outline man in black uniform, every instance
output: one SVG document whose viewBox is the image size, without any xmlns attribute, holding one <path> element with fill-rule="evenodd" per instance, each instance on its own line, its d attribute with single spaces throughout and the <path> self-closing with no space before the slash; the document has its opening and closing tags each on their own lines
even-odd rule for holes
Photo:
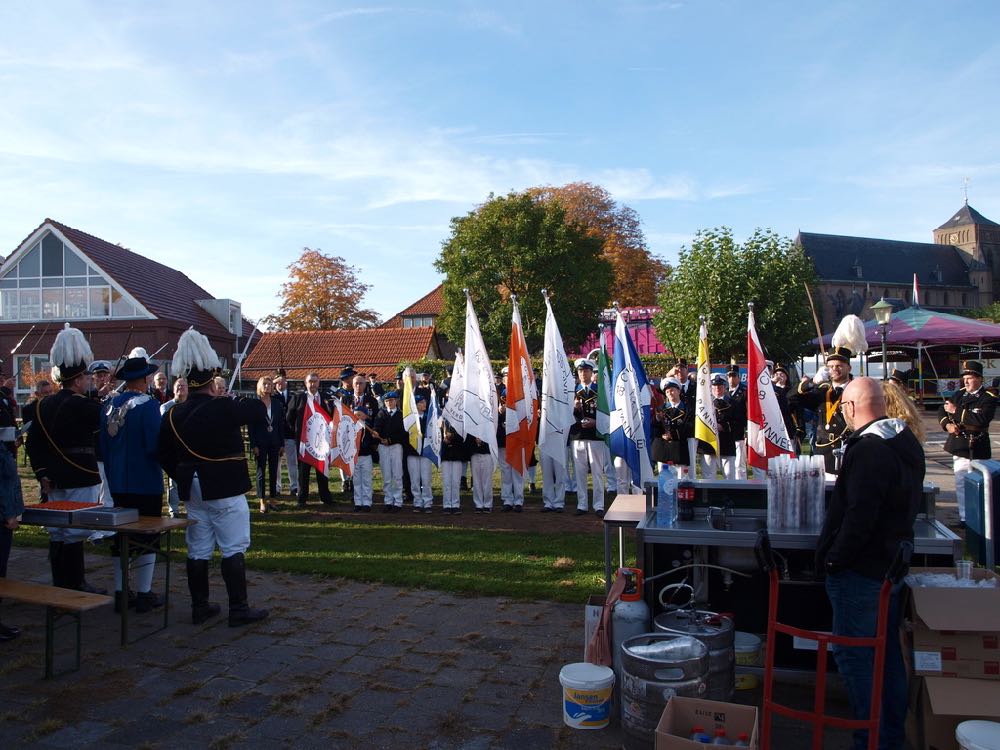
<svg viewBox="0 0 1000 750">
<path fill-rule="evenodd" d="M 851 433 L 840 407 L 840 400 L 844 389 L 851 380 L 850 363 L 853 352 L 843 347 L 837 347 L 827 354 L 826 367 L 829 373 L 830 381 L 816 384 L 807 376 L 803 376 L 796 392 L 788 395 L 788 404 L 791 409 L 814 409 L 818 414 L 819 420 L 816 436 L 816 452 L 824 456 L 826 471 L 830 473 L 837 473 L 838 469 L 835 451 L 841 451 Z"/>
<path fill-rule="evenodd" d="M 953 468 L 960 521 L 964 524 L 966 515 L 965 492 L 965 477 L 970 472 L 972 460 L 991 458 L 991 447 L 988 429 L 996 411 L 996 398 L 983 386 L 983 366 L 977 360 L 964 361 L 962 374 L 963 388 L 946 401 L 938 411 L 939 422 L 948 434 L 944 449 L 953 456 Z"/>
<path fill-rule="evenodd" d="M 661 464 L 672 463 L 679 477 L 688 477 L 690 462 L 688 439 L 691 435 L 693 427 L 692 418 L 693 413 L 681 399 L 680 384 L 676 378 L 666 377 L 661 382 L 665 396 L 664 404 L 655 410 L 652 446 L 652 459 Z"/>
<path fill-rule="evenodd" d="M 726 462 L 723 462 L 723 470 L 727 477 L 743 480 L 747 479 L 746 431 L 747 425 L 747 386 L 742 381 L 739 365 L 732 364 L 727 371 L 728 390 L 725 397 L 732 410 L 732 420 L 731 429 L 735 445 L 735 474 L 731 477 L 726 470 Z"/>
<path fill-rule="evenodd" d="M 172 365 L 173 372 L 188 379 L 189 397 L 166 412 L 160 427 L 159 457 L 162 467 L 177 484 L 180 497 L 184 501 L 189 519 L 196 522 L 186 528 L 188 585 L 192 600 L 192 623 L 199 624 L 220 612 L 219 606 L 209 602 L 208 566 L 217 545 L 222 556 L 221 569 L 229 600 L 229 627 L 246 625 L 267 618 L 268 611 L 250 608 L 247 599 L 245 553 L 250 543 L 250 515 L 245 493 L 252 487 L 240 427 L 267 419 L 262 404 L 256 399 L 219 398 L 215 377 L 221 362 L 206 337 L 191 328 L 181 336 Z"/>
<path fill-rule="evenodd" d="M 737 431 L 742 424 L 743 432 L 739 435 L 745 435 L 746 421 L 745 400 L 741 405 L 732 403 L 726 398 L 727 381 L 720 373 L 714 373 L 711 377 L 711 387 L 718 428 L 718 443 L 719 451 L 717 455 L 712 446 L 705 441 L 699 440 L 697 451 L 701 458 L 702 479 L 715 480 L 717 472 L 720 468 L 725 479 L 736 479 L 736 445 Z"/>
<path fill-rule="evenodd" d="M 607 445 L 598 435 L 596 425 L 598 393 L 594 375 L 595 364 L 592 360 L 581 358 L 576 360 L 575 364 L 580 381 L 576 388 L 574 407 L 575 424 L 570 428 L 569 440 L 572 449 L 577 499 L 576 516 L 587 513 L 588 499 L 587 474 L 589 466 L 592 485 L 592 502 L 595 513 L 600 517 L 604 516 L 605 471 L 608 456 Z"/>
<path fill-rule="evenodd" d="M 97 465 L 95 445 L 100 422 L 100 403 L 86 396 L 92 384 L 87 368 L 93 360 L 91 349 L 82 332 L 67 325 L 57 336 L 50 353 L 53 377 L 61 385 L 58 392 L 37 402 L 33 424 L 28 432 L 27 448 L 33 472 L 49 500 L 98 503 L 101 480 Z M 83 543 L 90 535 L 89 530 L 49 528 L 50 538 L 49 555 L 54 586 L 93 591 L 84 581 L 84 558 Z"/>
<path fill-rule="evenodd" d="M 307 405 L 311 403 L 322 408 L 329 415 L 333 415 L 334 405 L 332 400 L 325 398 L 320 392 L 320 379 L 318 373 L 312 372 L 305 378 L 306 390 L 292 395 L 287 406 L 287 422 L 292 431 L 292 435 L 296 442 L 297 454 L 301 449 L 301 433 Z M 298 465 L 298 489 L 297 506 L 305 507 L 308 494 L 310 473 L 314 471 L 320 499 L 324 505 L 332 505 L 333 501 L 330 494 L 327 476 L 307 462 L 299 460 Z"/>
</svg>

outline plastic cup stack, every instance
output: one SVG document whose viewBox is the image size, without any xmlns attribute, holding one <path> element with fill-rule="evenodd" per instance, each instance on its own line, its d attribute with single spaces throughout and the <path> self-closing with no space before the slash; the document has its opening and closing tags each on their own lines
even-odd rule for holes
<svg viewBox="0 0 1000 750">
<path fill-rule="evenodd" d="M 769 459 L 767 479 L 768 500 L 767 519 L 769 529 L 793 529 L 821 526 L 825 516 L 825 466 L 822 456 L 805 456 L 797 458 L 783 455 Z"/>
</svg>

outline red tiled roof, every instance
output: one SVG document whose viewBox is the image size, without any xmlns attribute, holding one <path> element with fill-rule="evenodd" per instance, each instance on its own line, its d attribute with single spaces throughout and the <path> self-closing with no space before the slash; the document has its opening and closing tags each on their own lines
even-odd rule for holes
<svg viewBox="0 0 1000 750">
<path fill-rule="evenodd" d="M 380 379 L 388 380 L 394 377 L 399 362 L 416 360 L 436 354 L 434 343 L 434 327 L 374 329 L 277 332 L 264 333 L 244 363 L 242 370 L 247 380 L 273 373 L 277 367 L 284 367 L 290 380 L 300 380 L 314 370 L 324 379 L 337 379 L 344 365 L 351 364 L 357 372 L 369 373 L 375 371 Z"/>
<path fill-rule="evenodd" d="M 403 317 L 420 315 L 427 316 L 437 316 L 441 314 L 444 302 L 442 290 L 443 284 L 439 284 L 436 288 L 400 312 L 393 316 L 379 327 L 384 328 L 401 328 L 403 324 Z"/>
<path fill-rule="evenodd" d="M 215 298 L 181 272 L 132 251 L 51 219 L 46 219 L 41 226 L 50 225 L 55 228 L 129 293 L 157 318 L 175 320 L 194 326 L 203 333 L 217 335 L 228 330 L 194 301 Z M 249 336 L 254 325 L 243 319 L 243 337 Z"/>
</svg>

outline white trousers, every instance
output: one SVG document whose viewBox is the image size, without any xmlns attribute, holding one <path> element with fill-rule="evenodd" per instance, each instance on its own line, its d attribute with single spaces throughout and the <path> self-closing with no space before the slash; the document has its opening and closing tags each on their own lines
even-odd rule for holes
<svg viewBox="0 0 1000 750">
<path fill-rule="evenodd" d="M 736 451 L 735 462 L 735 478 L 739 480 L 745 480 L 748 478 L 747 473 L 747 459 L 746 440 L 739 440 L 735 442 Z"/>
<path fill-rule="evenodd" d="M 394 505 L 398 507 L 402 507 L 402 481 L 403 445 L 379 445 L 380 468 L 382 473 L 384 498 L 385 505 Z"/>
<path fill-rule="evenodd" d="M 202 499 L 199 480 L 196 475 L 192 482 L 190 498 L 186 505 L 189 520 L 196 521 L 186 528 L 187 556 L 192 559 L 201 560 L 210 560 L 217 545 L 223 557 L 229 557 L 236 554 L 245 552 L 250 546 L 250 513 L 245 494 L 222 499 L 207 501 Z"/>
<path fill-rule="evenodd" d="M 501 451 L 500 456 L 501 484 L 501 501 L 503 505 L 512 505 L 523 506 L 524 500 L 524 476 L 518 472 L 514 471 L 512 467 L 506 460 L 505 455 L 505 451 Z"/>
<path fill-rule="evenodd" d="M 563 465 L 559 464 L 549 455 L 542 453 L 540 460 L 542 472 L 542 487 L 543 505 L 547 508 L 563 508 L 565 504 L 566 483 L 565 485 L 566 470 Z"/>
<path fill-rule="evenodd" d="M 432 473 L 432 461 L 426 457 L 410 455 L 406 457 L 414 508 L 423 508 L 428 509 L 432 508 L 433 498 L 431 485 Z"/>
<path fill-rule="evenodd" d="M 565 470 L 565 476 L 564 483 L 566 492 L 576 492 L 576 486 L 574 464 L 574 459 L 572 443 L 567 443 L 566 451 Z M 586 476 L 583 480 L 586 481 Z"/>
<path fill-rule="evenodd" d="M 494 462 L 491 454 L 476 454 L 471 455 L 471 470 L 473 486 L 473 500 L 476 508 L 492 508 L 493 502 L 493 484 Z"/>
<path fill-rule="evenodd" d="M 114 504 L 108 484 L 106 473 L 103 461 L 98 461 L 97 466 L 101 482 L 99 491 L 98 502 L 107 507 L 113 507 Z"/>
<path fill-rule="evenodd" d="M 699 441 L 695 438 L 687 438 L 689 453 L 689 473 L 692 478 L 696 478 L 696 468 L 698 461 L 697 446 Z"/>
<path fill-rule="evenodd" d="M 442 502 L 443 507 L 447 509 L 456 509 L 460 507 L 460 485 L 464 464 L 460 461 L 455 461 L 443 460 L 440 465 L 443 495 Z"/>
<path fill-rule="evenodd" d="M 613 462 L 616 481 L 616 492 L 619 494 L 642 494 L 643 490 L 635 485 L 631 483 L 631 472 L 623 457 L 615 457 Z"/>
<path fill-rule="evenodd" d="M 701 466 L 702 474 L 702 479 L 707 480 L 713 480 L 717 479 L 717 473 L 719 464 L 717 455 L 699 454 L 698 458 Z"/>
<path fill-rule="evenodd" d="M 372 478 L 373 476 L 373 460 L 371 456 L 359 456 L 353 472 L 353 497 L 354 505 L 368 507 L 372 506 L 373 490 Z"/>
<path fill-rule="evenodd" d="M 284 456 L 288 475 L 291 494 L 297 495 L 298 491 L 298 447 L 295 439 L 286 438 L 284 441 Z M 280 483 L 280 455 L 279 457 L 279 485 Z"/>
<path fill-rule="evenodd" d="M 604 509 L 605 479 L 605 467 L 607 459 L 607 447 L 603 441 L 581 440 L 575 440 L 570 443 L 573 449 L 574 476 L 576 481 L 577 509 L 582 510 L 588 510 L 587 483 L 587 476 L 588 466 L 591 475 L 592 487 L 592 506 L 595 511 Z"/>
<path fill-rule="evenodd" d="M 965 487 L 965 478 L 971 471 L 971 467 L 972 459 L 957 456 L 953 456 L 953 468 L 955 479 L 956 496 L 960 520 L 964 523 L 966 516 Z"/>
</svg>

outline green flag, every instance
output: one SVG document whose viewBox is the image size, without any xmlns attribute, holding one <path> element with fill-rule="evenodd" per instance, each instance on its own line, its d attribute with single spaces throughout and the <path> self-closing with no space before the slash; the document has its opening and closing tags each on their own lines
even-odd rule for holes
<svg viewBox="0 0 1000 750">
<path fill-rule="evenodd" d="M 603 439 L 607 445 L 609 441 L 610 430 L 611 380 L 611 364 L 606 351 L 603 329 L 601 335 L 601 341 L 598 359 L 597 376 L 597 388 L 598 392 L 597 403 L 596 428 L 599 437 Z"/>
</svg>

